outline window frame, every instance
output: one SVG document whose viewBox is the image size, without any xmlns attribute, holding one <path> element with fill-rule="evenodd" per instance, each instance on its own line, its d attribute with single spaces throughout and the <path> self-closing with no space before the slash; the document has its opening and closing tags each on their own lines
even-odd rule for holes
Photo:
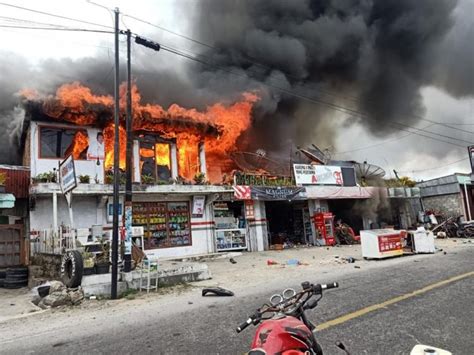
<svg viewBox="0 0 474 355">
<path fill-rule="evenodd" d="M 81 130 L 86 132 L 89 138 L 89 134 L 88 127 L 81 127 L 73 126 L 73 127 L 65 125 L 46 125 L 38 124 L 37 126 L 38 132 L 38 136 L 37 141 L 38 145 L 38 159 L 47 160 L 63 160 L 68 157 L 67 156 L 59 157 L 43 157 L 42 154 L 42 146 L 41 142 L 42 130 L 44 128 L 48 129 L 65 130 L 81 131 Z M 76 161 L 87 161 L 87 153 L 85 159 L 73 159 Z"/>
<path fill-rule="evenodd" d="M 158 179 L 158 166 L 156 163 L 156 144 L 167 144 L 169 147 L 169 154 L 170 168 L 169 166 L 170 174 L 170 179 L 173 179 L 173 168 L 172 145 L 175 144 L 175 141 L 171 139 L 165 139 L 158 135 L 143 133 L 143 136 L 137 135 L 138 145 L 138 151 L 139 167 L 140 179 L 142 175 L 142 166 L 141 168 L 142 157 L 140 151 L 142 148 L 142 143 L 153 144 L 154 157 L 154 171 L 153 173 L 154 183 L 157 184 L 160 182 L 167 182 L 169 181 Z M 153 142 L 148 138 L 154 138 Z"/>
</svg>

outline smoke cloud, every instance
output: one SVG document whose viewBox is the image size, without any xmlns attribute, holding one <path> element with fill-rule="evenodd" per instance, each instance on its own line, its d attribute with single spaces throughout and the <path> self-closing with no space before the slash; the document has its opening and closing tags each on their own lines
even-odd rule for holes
<svg viewBox="0 0 474 355">
<path fill-rule="evenodd" d="M 254 86 L 263 92 L 270 91 L 259 105 L 260 110 L 253 135 L 259 137 L 258 142 L 284 142 L 290 135 L 297 144 L 315 142 L 323 146 L 332 144 L 331 139 L 344 122 L 332 119 L 330 124 L 322 124 L 325 119 L 348 116 L 322 105 L 315 104 L 284 94 L 275 95 L 276 90 L 259 85 L 257 81 L 279 86 L 316 99 L 326 101 L 364 113 L 363 117 L 351 118 L 350 122 L 364 124 L 374 135 L 384 135 L 396 130 L 394 123 L 414 125 L 425 112 L 420 91 L 423 87 L 435 85 L 455 96 L 470 96 L 474 93 L 472 76 L 472 55 L 473 26 L 466 9 L 474 6 L 464 3 L 458 7 L 455 0 L 414 1 L 408 0 L 336 0 L 314 1 L 305 0 L 281 1 L 250 0 L 236 1 L 204 0 L 199 2 L 199 14 L 194 30 L 204 42 L 212 44 L 219 51 L 209 50 L 206 54 L 214 59 L 215 64 L 233 71 L 245 70 L 250 78 L 241 84 L 241 90 Z M 206 70 L 202 75 L 214 77 L 213 82 L 232 83 L 232 76 L 224 72 Z"/>
<path fill-rule="evenodd" d="M 212 45 L 212 49 L 194 46 L 194 51 L 199 52 L 216 67 L 209 68 L 162 51 L 157 58 L 145 49 L 133 50 L 133 74 L 145 102 L 158 103 L 166 107 L 173 103 L 201 109 L 218 101 L 229 103 L 238 99 L 243 91 L 257 91 L 261 99 L 255 107 L 253 127 L 240 139 L 240 149 L 261 149 L 288 154 L 289 146 L 315 143 L 323 147 L 334 145 L 338 130 L 355 123 L 362 124 L 374 134 L 381 136 L 395 131 L 394 122 L 412 125 L 425 113 L 420 89 L 433 85 L 458 98 L 472 97 L 474 92 L 473 47 L 474 28 L 469 14 L 474 10 L 473 2 L 450 0 L 415 1 L 411 0 L 272 0 L 242 0 L 236 1 L 202 0 L 197 3 L 177 6 L 192 19 L 192 37 Z M 0 52 L 0 126 L 0 149 L 5 152 L 0 159 L 0 163 L 20 163 L 17 150 L 6 149 L 18 142 L 22 124 L 17 92 L 27 86 L 48 94 L 53 93 L 61 84 L 78 80 L 99 94 L 113 93 L 112 57 L 102 54 L 93 58 L 48 60 L 33 66 L 26 59 L 12 53 Z M 364 112 L 364 117 L 356 117 L 285 94 L 275 86 L 305 96 Z M 125 70 L 121 67 L 121 77 L 125 79 Z"/>
</svg>

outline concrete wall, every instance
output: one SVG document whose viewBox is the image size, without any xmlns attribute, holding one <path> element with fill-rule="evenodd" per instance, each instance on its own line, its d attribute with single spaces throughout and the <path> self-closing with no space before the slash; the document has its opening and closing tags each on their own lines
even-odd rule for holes
<svg viewBox="0 0 474 355">
<path fill-rule="evenodd" d="M 95 224 L 103 224 L 107 227 L 105 216 L 105 210 L 106 200 L 96 196 L 80 196 L 74 195 L 72 201 L 72 205 L 74 224 L 74 228 L 89 228 Z M 53 208 L 52 195 L 47 196 L 40 196 L 36 197 L 35 209 L 30 211 L 30 226 L 31 230 L 39 230 L 53 227 Z M 70 225 L 69 210 L 64 196 L 58 194 L 58 225 Z"/>
<path fill-rule="evenodd" d="M 425 210 L 438 210 L 444 213 L 447 217 L 452 216 L 465 214 L 462 203 L 462 198 L 460 194 L 446 194 L 448 195 L 431 196 L 427 196 L 422 198 L 422 200 Z"/>
</svg>

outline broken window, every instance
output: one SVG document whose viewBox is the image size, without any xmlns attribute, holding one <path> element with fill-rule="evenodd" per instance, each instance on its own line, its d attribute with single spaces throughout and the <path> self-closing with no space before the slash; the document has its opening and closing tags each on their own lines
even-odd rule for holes
<svg viewBox="0 0 474 355">
<path fill-rule="evenodd" d="M 40 127 L 40 145 L 39 158 L 57 158 L 62 159 L 70 155 L 72 155 L 75 160 L 86 159 L 87 150 L 89 145 L 89 142 L 87 130 L 83 129 L 60 128 L 56 127 Z"/>
<path fill-rule="evenodd" d="M 157 182 L 169 182 L 172 176 L 171 173 L 171 149 L 170 142 L 154 136 L 142 136 L 140 140 L 140 165 L 142 182 L 146 183 Z"/>
</svg>

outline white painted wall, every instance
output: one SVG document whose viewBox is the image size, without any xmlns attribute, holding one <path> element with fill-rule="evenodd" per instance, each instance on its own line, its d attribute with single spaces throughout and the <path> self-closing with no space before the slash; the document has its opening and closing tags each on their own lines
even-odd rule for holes
<svg viewBox="0 0 474 355">
<path fill-rule="evenodd" d="M 34 177 L 41 173 L 48 172 L 58 168 L 58 164 L 63 159 L 48 159 L 40 158 L 39 128 L 42 124 L 32 121 L 30 124 L 30 128 L 31 132 L 30 137 L 31 176 Z M 100 160 L 100 165 L 97 165 L 97 159 L 92 160 L 75 160 L 76 176 L 83 175 L 89 175 L 92 183 L 94 183 L 96 175 L 100 183 L 104 182 L 104 164 L 103 160 Z M 100 130 L 96 128 L 86 127 L 79 127 L 82 129 L 87 129 L 89 137 L 95 137 Z M 56 124 L 55 122 L 54 127 L 74 128 L 78 128 L 77 126 L 64 124 Z M 51 124 L 43 124 L 46 126 L 54 126 Z"/>
<path fill-rule="evenodd" d="M 102 224 L 105 220 L 105 202 L 101 202 L 101 197 L 93 196 L 77 196 L 73 196 L 72 204 L 74 223 L 74 228 L 89 228 L 94 224 Z M 30 230 L 36 230 L 48 228 L 52 228 L 53 224 L 53 210 L 52 195 L 50 196 L 41 196 L 36 198 L 35 210 L 30 211 Z M 65 224 L 70 225 L 69 213 L 66 201 L 64 196 L 58 194 L 58 225 Z"/>
</svg>

